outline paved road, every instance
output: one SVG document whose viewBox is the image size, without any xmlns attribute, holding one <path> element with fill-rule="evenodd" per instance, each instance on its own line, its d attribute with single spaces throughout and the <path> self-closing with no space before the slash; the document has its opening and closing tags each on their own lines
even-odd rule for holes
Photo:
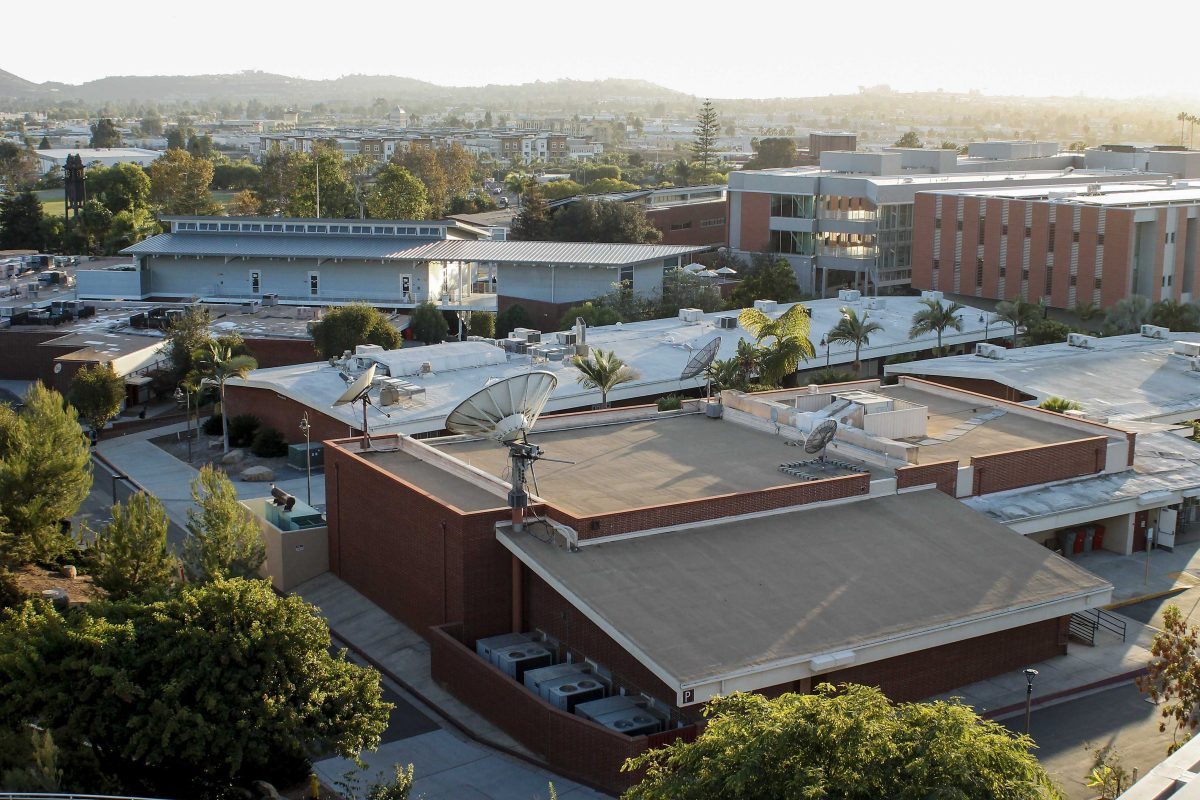
<svg viewBox="0 0 1200 800">
<path fill-rule="evenodd" d="M 1034 711 L 1031 724 L 1032 734 L 1039 747 L 1035 754 L 1062 788 L 1069 800 L 1089 800 L 1096 795 L 1083 781 L 1093 766 L 1093 750 L 1112 743 L 1127 771 L 1137 767 L 1140 776 L 1163 760 L 1172 734 L 1158 732 L 1159 715 L 1157 707 L 1149 703 L 1132 682 L 1060 704 Z M 1002 722 L 1014 731 L 1024 732 L 1024 716 L 1018 715 Z"/>
</svg>

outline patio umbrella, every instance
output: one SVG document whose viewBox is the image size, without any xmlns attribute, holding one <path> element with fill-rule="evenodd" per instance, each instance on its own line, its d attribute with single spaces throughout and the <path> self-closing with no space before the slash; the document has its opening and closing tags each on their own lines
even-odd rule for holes
<svg viewBox="0 0 1200 800">
<path fill-rule="evenodd" d="M 715 270 L 716 273 L 720 275 L 733 275 L 737 274 L 737 271 L 727 266 L 723 266 Z"/>
<path fill-rule="evenodd" d="M 698 263 L 695 262 L 684 265 L 682 268 L 683 270 L 694 273 L 697 273 L 706 269 L 705 265 Z"/>
</svg>

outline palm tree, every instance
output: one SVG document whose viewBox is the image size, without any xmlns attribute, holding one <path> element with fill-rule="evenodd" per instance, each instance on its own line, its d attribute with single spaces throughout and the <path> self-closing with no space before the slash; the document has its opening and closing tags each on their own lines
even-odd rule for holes
<svg viewBox="0 0 1200 800">
<path fill-rule="evenodd" d="M 1029 327 L 1033 325 L 1040 313 L 1037 305 L 1018 298 L 1007 301 L 1002 301 L 996 305 L 994 320 L 1011 325 L 1013 329 L 1012 342 L 1013 347 L 1017 346 L 1018 327 Z"/>
<path fill-rule="evenodd" d="M 762 360 L 764 353 L 763 349 L 751 342 L 744 339 L 739 339 L 735 356 L 730 360 L 735 363 L 738 377 L 738 382 L 742 385 L 749 383 L 751 378 L 760 372 Z"/>
<path fill-rule="evenodd" d="M 1180 303 L 1168 297 L 1154 304 L 1151 311 L 1150 318 L 1153 324 L 1168 328 L 1173 331 L 1196 331 L 1200 316 L 1196 305 Z"/>
<path fill-rule="evenodd" d="M 811 318 L 803 305 L 797 302 L 777 318 L 772 319 L 760 310 L 753 308 L 743 310 L 738 317 L 739 323 L 755 337 L 757 346 L 763 350 L 760 360 L 762 380 L 772 385 L 779 385 L 785 376 L 795 373 L 801 362 L 815 356 L 815 350 L 809 336 L 811 325 Z M 767 345 L 762 344 L 767 339 L 775 340 Z"/>
<path fill-rule="evenodd" d="M 1039 404 L 1039 408 L 1057 413 L 1064 413 L 1069 410 L 1078 410 L 1082 407 L 1077 402 L 1054 396 L 1050 396 Z"/>
<path fill-rule="evenodd" d="M 1131 295 L 1115 303 L 1107 314 L 1104 327 L 1109 334 L 1124 334 L 1138 331 L 1141 326 L 1150 320 L 1152 312 L 1152 303 L 1148 298 L 1142 295 Z"/>
<path fill-rule="evenodd" d="M 909 338 L 914 339 L 929 333 L 935 333 L 937 337 L 937 349 L 940 356 L 942 348 L 942 338 L 945 330 L 952 329 L 956 332 L 962 332 L 962 320 L 956 315 L 965 308 L 956 301 L 944 306 L 941 300 L 930 298 L 924 298 L 919 302 L 925 307 L 917 311 L 912 318 L 912 325 L 909 332 Z"/>
<path fill-rule="evenodd" d="M 1180 123 L 1180 146 L 1183 146 L 1184 136 L 1184 128 L 1183 130 L 1184 123 L 1188 121 L 1189 115 L 1187 112 L 1180 111 L 1177 116 L 1177 119 Z"/>
<path fill-rule="evenodd" d="M 857 375 L 860 367 L 860 355 L 861 347 L 869 344 L 869 334 L 883 330 L 883 326 L 877 322 L 868 321 L 869 312 L 865 312 L 860 319 L 852 308 L 844 306 L 840 310 L 842 314 L 841 320 L 826 334 L 826 340 L 831 343 L 836 342 L 851 344 L 855 346 L 854 370 Z"/>
<path fill-rule="evenodd" d="M 607 395 L 618 385 L 635 380 L 640 377 L 638 372 L 624 363 L 613 351 L 605 351 L 598 348 L 593 351 L 589 358 L 575 357 L 572 363 L 581 372 L 576 381 L 589 389 L 599 389 L 602 397 L 602 407 L 608 407 Z"/>
<path fill-rule="evenodd" d="M 743 387 L 745 383 L 741 371 L 741 365 L 736 357 L 722 360 L 714 360 L 705 371 L 707 379 L 711 382 L 712 389 L 718 393 L 723 390 Z"/>
<path fill-rule="evenodd" d="M 193 372 L 188 376 L 188 382 L 194 385 L 214 385 L 218 388 L 221 404 L 223 439 L 223 453 L 229 453 L 229 432 L 230 424 L 225 403 L 225 388 L 228 381 L 233 378 L 244 378 L 253 370 L 257 368 L 257 361 L 250 355 L 235 355 L 232 347 L 212 340 L 193 354 L 194 364 Z"/>
</svg>

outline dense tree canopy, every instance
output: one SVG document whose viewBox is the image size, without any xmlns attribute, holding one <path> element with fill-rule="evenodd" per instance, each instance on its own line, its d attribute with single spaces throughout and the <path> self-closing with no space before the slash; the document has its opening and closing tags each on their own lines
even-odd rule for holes
<svg viewBox="0 0 1200 800">
<path fill-rule="evenodd" d="M 1062 797 L 1030 750 L 1034 744 L 1025 736 L 1015 736 L 996 722 L 980 718 L 970 707 L 954 702 L 891 704 L 877 688 L 851 685 L 836 688 L 825 683 L 809 695 L 787 693 L 771 700 L 761 695 L 739 693 L 716 699 L 704 709 L 708 722 L 694 742 L 680 741 L 630 760 L 625 769 L 646 769 L 645 778 L 623 796 L 628 800 L 759 800 L 763 798 L 838 798 L 842 800 L 876 800 L 880 798 L 949 798 L 1003 800 L 1050 800 Z"/>
<path fill-rule="evenodd" d="M 21 190 L 27 188 L 33 184 L 37 177 L 37 158 L 31 149 L 3 139 L 0 143 L 0 186 L 6 187 L 9 192 Z"/>
<path fill-rule="evenodd" d="M 426 302 L 417 305 L 410 314 L 410 328 L 414 339 L 427 344 L 437 344 L 445 341 L 449 334 L 449 329 L 445 317 L 433 302 Z"/>
<path fill-rule="evenodd" d="M 794 140 L 790 137 L 769 137 L 752 141 L 755 151 L 754 157 L 745 165 L 745 169 L 765 169 L 792 166 L 796 163 L 796 149 Z"/>
<path fill-rule="evenodd" d="M 323 358 L 340 357 L 347 350 L 352 352 L 360 344 L 376 344 L 388 349 L 397 349 L 404 343 L 399 332 L 378 309 L 364 302 L 329 309 L 321 320 L 312 326 L 312 334 L 314 345 Z"/>
<path fill-rule="evenodd" d="M 0 718 L 10 725 L 35 724 L 54 730 L 60 741 L 88 742 L 104 768 L 126 793 L 165 796 L 216 795 L 255 779 L 292 783 L 306 774 L 311 756 L 333 752 L 348 757 L 378 745 L 391 706 L 382 702 L 378 674 L 330 653 L 329 628 L 314 608 L 297 597 L 278 597 L 265 581 L 230 580 L 183 588 L 177 595 L 150 604 L 96 601 L 63 614 L 46 604 L 28 604 L 0 623 Z"/>
<path fill-rule="evenodd" d="M 197 215 L 221 214 L 222 208 L 213 198 L 209 188 L 213 178 L 213 165 L 209 160 L 196 157 L 182 149 L 171 149 L 150 164 L 151 198 L 164 214 Z"/>
<path fill-rule="evenodd" d="M 123 504 L 117 503 L 111 507 L 112 521 L 97 532 L 89 552 L 95 582 L 115 599 L 130 597 L 156 598 L 165 596 L 172 587 L 177 574 L 178 562 L 168 543 L 169 522 L 164 508 L 157 498 L 138 491 Z"/>
<path fill-rule="evenodd" d="M 151 192 L 151 179 L 140 165 L 129 163 L 123 163 L 109 167 L 99 166 L 86 170 L 86 190 L 88 198 L 99 200 L 112 214 L 145 207 L 149 204 Z"/>
<path fill-rule="evenodd" d="M 186 578 L 193 583 L 204 583 L 227 578 L 255 578 L 266 557 L 262 536 L 256 519 L 238 500 L 236 490 L 226 473 L 206 464 L 193 481 L 191 489 L 195 507 L 188 511 L 188 536 L 184 543 L 182 562 Z"/>
<path fill-rule="evenodd" d="M 582 198 L 558 210 L 551 218 L 548 239 L 556 241 L 633 243 L 652 243 L 661 240 L 661 232 L 651 224 L 642 207 L 636 204 L 602 200 L 594 201 L 587 198 Z"/>
<path fill-rule="evenodd" d="M 0 249 L 27 249 L 42 251 L 45 247 L 42 203 L 32 191 L 25 191 L 20 193 L 0 196 Z"/>
<path fill-rule="evenodd" d="M 742 268 L 739 282 L 731 294 L 731 306 L 738 308 L 747 308 L 752 306 L 755 300 L 774 300 L 781 303 L 792 302 L 800 298 L 802 294 L 797 284 L 794 271 L 786 259 L 760 259 L 749 266 Z"/>
<path fill-rule="evenodd" d="M 80 418 L 97 434 L 119 413 L 125 398 L 125 381 L 107 364 L 96 364 L 83 367 L 73 378 L 68 390 L 68 400 L 76 409 Z"/>
<path fill-rule="evenodd" d="M 397 164 L 388 164 L 380 172 L 367 194 L 366 204 L 369 216 L 378 219 L 417 220 L 428 219 L 432 213 L 424 184 L 405 169 Z"/>
<path fill-rule="evenodd" d="M 122 143 L 121 135 L 112 119 L 104 118 L 91 125 L 91 133 L 90 148 L 111 148 L 120 147 Z"/>
</svg>

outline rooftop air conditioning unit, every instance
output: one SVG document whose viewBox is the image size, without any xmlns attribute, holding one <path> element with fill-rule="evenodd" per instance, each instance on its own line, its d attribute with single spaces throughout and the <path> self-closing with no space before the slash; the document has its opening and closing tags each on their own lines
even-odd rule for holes
<svg viewBox="0 0 1200 800">
<path fill-rule="evenodd" d="M 549 649 L 537 642 L 528 642 L 524 644 L 518 644 L 493 651 L 494 662 L 501 671 L 518 681 L 523 681 L 524 673 L 528 670 L 551 665 L 553 661 L 553 656 Z"/>
<path fill-rule="evenodd" d="M 886 299 L 881 297 L 873 297 L 865 299 L 864 303 L 864 307 L 869 310 L 881 310 L 886 308 Z"/>
<path fill-rule="evenodd" d="M 1190 362 L 1190 369 L 1193 371 L 1200 372 L 1200 358 L 1191 358 L 1189 364 Z"/>
<path fill-rule="evenodd" d="M 1174 353 L 1180 355 L 1193 358 L 1200 357 L 1200 342 L 1175 341 L 1174 346 Z"/>
<path fill-rule="evenodd" d="M 1070 346 L 1088 349 L 1093 348 L 1095 343 L 1094 338 L 1085 334 L 1077 333 L 1069 333 L 1067 339 L 1067 344 Z"/>
<path fill-rule="evenodd" d="M 662 724 L 661 720 L 647 710 L 623 710 L 600 716 L 594 721 L 612 730 L 631 736 L 649 735 L 660 731 Z"/>
<path fill-rule="evenodd" d="M 941 291 L 925 290 L 921 294 L 921 299 L 929 299 L 937 301 L 942 301 L 944 296 Z"/>
<path fill-rule="evenodd" d="M 976 343 L 975 355 L 981 357 L 997 360 L 1002 360 L 1005 356 L 1006 349 L 1002 346 L 986 343 Z"/>
<path fill-rule="evenodd" d="M 263 306 L 274 306 L 278 305 L 278 294 L 264 294 L 262 297 L 262 302 Z"/>
<path fill-rule="evenodd" d="M 594 676 L 583 674 L 576 674 L 559 678 L 542 684 L 541 691 L 542 695 L 549 703 L 557 708 L 567 711 L 573 711 L 578 703 L 602 699 L 606 694 L 606 687 Z"/>
<path fill-rule="evenodd" d="M 493 664 L 497 663 L 494 657 L 496 651 L 518 644 L 529 643 L 536 641 L 535 633 L 508 633 L 476 640 L 476 654 Z"/>
<path fill-rule="evenodd" d="M 721 329 L 733 330 L 738 328 L 738 324 L 737 318 L 732 316 L 721 316 L 717 318 L 718 326 Z"/>
<path fill-rule="evenodd" d="M 252 314 L 256 313 L 260 310 L 261 304 L 258 300 L 250 300 L 243 303 L 241 307 L 242 314 Z"/>
<path fill-rule="evenodd" d="M 374 344 L 360 344 L 356 346 L 354 353 L 358 355 L 380 353 L 384 352 L 384 348 L 382 346 Z"/>
<path fill-rule="evenodd" d="M 578 703 L 575 707 L 574 714 L 595 722 L 600 717 L 617 712 L 645 712 L 651 706 L 645 698 L 623 695 L 615 695 L 604 699 Z"/>
<path fill-rule="evenodd" d="M 699 320 L 701 314 L 703 313 L 701 309 L 691 308 L 679 308 L 678 318 L 685 322 L 695 322 Z"/>
<path fill-rule="evenodd" d="M 861 298 L 861 294 L 860 290 L 844 289 L 838 291 L 838 300 L 845 302 L 858 302 Z"/>
<path fill-rule="evenodd" d="M 1164 339 L 1171 333 L 1169 328 L 1146 324 L 1140 327 L 1140 334 L 1144 337 L 1159 339 Z"/>
<path fill-rule="evenodd" d="M 754 300 L 753 307 L 757 310 L 763 311 L 764 313 L 776 310 L 778 303 L 774 300 L 767 300 Z"/>
<path fill-rule="evenodd" d="M 570 676 L 582 679 L 584 677 L 595 677 L 592 667 L 585 663 L 568 661 L 563 663 L 526 671 L 523 680 L 525 687 L 534 693 L 544 697 L 541 687 L 562 678 Z"/>
<path fill-rule="evenodd" d="M 561 345 L 568 345 L 572 346 L 576 344 L 577 340 L 577 334 L 573 332 L 558 332 L 556 335 L 557 342 Z"/>
</svg>

